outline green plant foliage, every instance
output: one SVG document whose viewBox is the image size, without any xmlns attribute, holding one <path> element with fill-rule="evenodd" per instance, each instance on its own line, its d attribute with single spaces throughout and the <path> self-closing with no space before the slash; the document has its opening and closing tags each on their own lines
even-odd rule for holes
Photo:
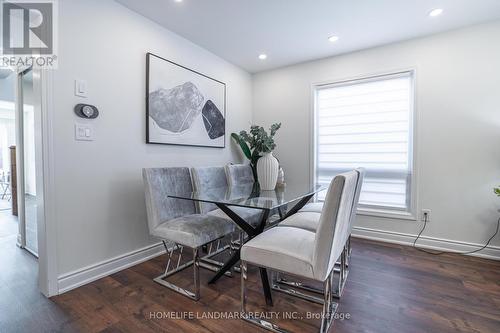
<svg viewBox="0 0 500 333">
<path fill-rule="evenodd" d="M 251 153 L 250 149 L 246 143 L 238 134 L 234 133 L 232 133 L 231 136 L 238 144 L 242 150 L 246 158 L 250 160 L 251 158 Z"/>
<path fill-rule="evenodd" d="M 498 196 L 500 197 L 500 187 L 496 188 L 494 188 L 494 193 Z"/>
<path fill-rule="evenodd" d="M 276 145 L 274 141 L 274 138 L 282 123 L 274 123 L 269 129 L 269 133 L 261 126 L 252 125 L 249 132 L 244 130 L 239 133 L 232 133 L 231 136 L 236 143 L 240 146 L 246 158 L 250 160 L 250 164 L 253 171 L 255 180 L 257 181 L 256 167 L 257 161 L 263 153 L 270 153 L 275 149 Z"/>
<path fill-rule="evenodd" d="M 255 150 L 260 153 L 267 153 L 271 152 L 275 149 L 276 145 L 274 141 L 274 137 L 281 126 L 281 123 L 276 123 L 271 126 L 269 130 L 270 134 L 269 135 L 263 127 L 254 125 L 250 127 L 250 132 L 244 131 L 240 131 L 240 137 L 245 141 L 250 144 L 250 149 Z"/>
</svg>

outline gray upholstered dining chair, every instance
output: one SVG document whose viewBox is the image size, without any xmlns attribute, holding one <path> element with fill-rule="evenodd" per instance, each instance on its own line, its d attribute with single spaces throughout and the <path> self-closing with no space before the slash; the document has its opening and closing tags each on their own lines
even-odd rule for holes
<svg viewBox="0 0 500 333">
<path fill-rule="evenodd" d="M 269 330 L 276 332 L 285 332 L 281 328 L 274 324 L 252 316 L 246 312 L 246 293 L 247 265 L 250 264 L 306 279 L 323 283 L 324 289 L 323 307 L 320 332 L 327 332 L 333 320 L 338 304 L 333 301 L 332 289 L 334 266 L 344 251 L 345 240 L 348 236 L 350 216 L 355 195 L 358 172 L 352 171 L 336 176 L 332 181 L 329 187 L 319 222 L 317 232 L 312 232 L 298 227 L 278 227 L 270 229 L 244 244 L 241 251 L 241 311 L 245 320 Z M 314 302 L 314 298 L 302 297 Z"/>
<path fill-rule="evenodd" d="M 208 192 L 214 189 L 221 189 L 228 188 L 228 184 L 227 173 L 224 167 L 196 167 L 191 168 L 191 172 L 195 191 L 202 192 Z M 234 206 L 230 209 L 253 226 L 257 226 L 261 220 L 262 210 Z M 230 220 L 230 218 L 220 209 L 215 204 L 200 202 L 198 202 L 198 209 L 201 214 L 206 214 L 219 217 Z M 238 166 L 231 165 L 232 168 L 230 173 L 234 178 L 232 183 L 239 184 L 253 183 L 253 175 L 250 182 L 244 171 L 245 169 Z M 236 172 L 232 172 L 235 170 L 239 170 Z"/>
<path fill-rule="evenodd" d="M 341 275 L 339 283 L 333 293 L 335 297 L 340 297 L 342 294 L 349 270 L 349 263 L 352 249 L 351 248 L 351 235 L 354 222 L 356 215 L 358 203 L 364 178 L 365 170 L 362 168 L 358 168 L 354 170 L 357 174 L 358 178 L 356 183 L 355 194 L 352 204 L 349 222 L 349 231 L 345 240 L 345 245 L 344 252 L 338 265 L 343 266 L 343 275 Z M 324 204 L 322 203 L 310 203 L 305 206 L 298 212 L 279 224 L 279 226 L 301 228 L 312 232 L 316 232 L 318 228 L 321 214 Z M 312 286 L 295 281 L 290 281 L 283 277 L 278 275 L 276 283 L 282 284 L 322 294 L 323 290 L 317 289 Z M 282 291 L 282 289 L 279 285 L 274 284 L 272 289 Z"/>
<path fill-rule="evenodd" d="M 355 200 L 353 206 L 351 214 L 350 227 L 349 239 L 347 241 L 348 259 L 350 258 L 351 252 L 351 242 L 350 240 L 355 218 L 356 218 L 357 208 L 365 174 L 365 168 L 357 168 L 355 169 L 359 174 L 359 178 L 357 183 Z M 310 203 L 304 206 L 299 212 L 301 213 L 305 212 L 316 213 L 320 213 L 323 207 L 323 202 L 316 202 L 314 203 Z M 317 219 L 316 222 L 309 223 L 301 226 L 307 229 L 315 231 L 317 227 Z M 313 218 L 314 214 L 310 214 L 308 218 Z"/>
<path fill-rule="evenodd" d="M 230 164 L 225 167 L 228 184 L 231 187 L 253 183 L 255 183 L 255 178 L 251 166 L 246 164 Z M 284 215 L 284 211 L 286 211 L 286 206 L 271 210 L 269 219 L 268 220 L 267 228 L 275 226 L 281 219 Z M 279 214 L 278 218 L 275 214 Z"/>
<path fill-rule="evenodd" d="M 173 168 L 159 168 L 143 169 L 143 176 L 149 232 L 153 236 L 161 239 L 168 255 L 168 260 L 164 274 L 154 278 L 154 281 L 185 296 L 195 300 L 200 299 L 200 290 L 199 267 L 201 267 L 199 249 L 203 246 L 218 240 L 235 231 L 234 224 L 223 218 L 212 215 L 197 213 L 193 201 L 171 198 L 167 195 L 189 193 L 193 191 L 189 168 Z M 187 290 L 165 280 L 168 277 L 190 266 L 193 266 L 194 274 L 194 291 Z M 181 265 L 181 258 L 184 247 L 193 248 L 193 259 Z M 179 251 L 177 267 L 170 269 L 173 254 L 175 250 Z"/>
<path fill-rule="evenodd" d="M 290 226 L 297 227 L 316 232 L 319 222 L 319 215 L 322 211 L 323 207 L 323 202 L 307 203 L 298 213 L 290 217 L 287 221 L 280 224 L 282 226 Z M 354 170 L 358 173 L 358 179 L 356 187 L 355 199 L 353 203 L 350 220 L 350 231 L 349 236 L 352 231 L 353 224 L 355 219 L 360 195 L 365 173 L 365 168 L 358 168 Z"/>
<path fill-rule="evenodd" d="M 229 185 L 229 177 L 232 177 L 233 186 L 253 184 L 253 175 L 250 166 L 246 165 L 230 165 L 229 173 L 225 167 L 197 167 L 191 168 L 191 172 L 194 189 L 199 192 L 212 191 L 227 188 L 225 195 L 232 197 L 231 188 Z M 261 221 L 263 210 L 235 206 L 229 208 L 253 227 L 257 227 Z M 226 219 L 231 223 L 234 223 L 229 216 L 214 204 L 201 202 L 197 202 L 199 213 L 206 214 Z M 246 234 L 241 229 L 235 238 L 231 234 L 230 244 L 222 247 L 222 249 L 237 250 L 244 243 Z M 222 263 L 209 259 L 209 262 L 216 265 L 222 266 Z M 214 255 L 218 252 L 219 243 L 217 243 Z M 234 267 L 234 272 L 239 272 L 239 267 Z M 207 253 L 211 254 L 211 248 L 209 248 Z"/>
<path fill-rule="evenodd" d="M 356 199 L 354 203 L 353 208 L 351 215 L 351 219 L 355 219 L 357 207 L 358 204 L 365 173 L 365 168 L 356 168 L 355 171 L 359 172 L 359 177 L 356 188 Z M 321 213 L 323 206 L 323 202 L 312 202 L 314 203 L 309 203 L 299 210 L 299 212 L 310 212 Z M 311 225 L 304 226 L 308 229 L 315 230 L 317 226 L 317 222 L 315 225 L 314 223 Z"/>
<path fill-rule="evenodd" d="M 255 180 L 252 169 L 250 165 L 242 164 L 231 164 L 225 166 L 225 169 L 227 177 L 228 185 L 231 187 L 255 182 Z"/>
</svg>

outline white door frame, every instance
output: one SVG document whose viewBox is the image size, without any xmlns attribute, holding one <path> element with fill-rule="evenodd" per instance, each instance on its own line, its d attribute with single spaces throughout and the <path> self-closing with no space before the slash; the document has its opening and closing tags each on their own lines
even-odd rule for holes
<svg viewBox="0 0 500 333">
<path fill-rule="evenodd" d="M 57 254 L 54 191 L 53 152 L 52 117 L 52 107 L 53 103 L 52 94 L 52 70 L 33 69 L 33 94 L 40 103 L 34 103 L 35 113 L 40 115 L 38 125 L 35 131 L 35 142 L 37 157 L 36 156 L 37 199 L 39 206 L 37 210 L 37 224 L 38 244 L 39 290 L 48 297 L 58 294 L 57 271 Z M 18 246 L 25 248 L 25 237 L 24 176 L 23 125 L 22 84 L 22 74 L 26 69 L 17 71 L 16 100 L 16 145 L 21 148 L 16 150 L 18 189 L 19 227 Z"/>
<path fill-rule="evenodd" d="M 30 69 L 28 68 L 23 68 L 16 71 L 15 104 L 15 116 L 16 150 L 16 177 L 18 216 L 18 230 L 17 245 L 24 249 L 26 245 L 25 209 L 25 202 L 24 161 L 24 125 L 23 84 L 23 80 L 22 80 L 24 73 Z"/>
<path fill-rule="evenodd" d="M 53 147 L 54 149 L 53 128 L 53 74 L 52 70 L 44 70 L 36 69 L 34 73 L 38 77 L 33 81 L 39 84 L 34 86 L 35 91 L 39 91 L 41 98 L 40 110 L 41 118 L 41 142 L 42 162 L 41 171 L 43 175 L 43 210 L 44 216 L 40 218 L 38 225 L 39 272 L 39 287 L 41 292 L 48 297 L 59 294 L 58 282 L 57 251 L 57 226 L 56 222 L 55 185 L 54 160 Z"/>
<path fill-rule="evenodd" d="M 52 69 L 35 69 L 34 73 L 34 91 L 40 94 L 40 124 L 41 132 L 39 137 L 41 141 L 41 152 L 40 169 L 43 181 L 43 188 L 42 192 L 43 200 L 43 216 L 39 216 L 41 222 L 38 223 L 39 278 L 39 289 L 45 296 L 49 297 L 59 294 L 58 280 L 57 235 L 56 213 L 55 190 L 54 153 L 53 123 L 54 115 L 53 90 L 53 77 L 54 73 Z M 57 0 L 53 9 L 58 10 Z"/>
</svg>

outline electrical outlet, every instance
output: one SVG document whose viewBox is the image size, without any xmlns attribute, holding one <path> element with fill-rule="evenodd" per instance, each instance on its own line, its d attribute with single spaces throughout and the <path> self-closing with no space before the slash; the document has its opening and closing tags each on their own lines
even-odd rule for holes
<svg viewBox="0 0 500 333">
<path fill-rule="evenodd" d="M 421 212 L 421 221 L 431 222 L 431 210 L 429 209 L 422 209 Z"/>
</svg>

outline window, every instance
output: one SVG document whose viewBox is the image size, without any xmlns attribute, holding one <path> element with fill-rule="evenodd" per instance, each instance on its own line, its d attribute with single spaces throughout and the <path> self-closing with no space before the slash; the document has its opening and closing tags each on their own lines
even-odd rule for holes
<svg viewBox="0 0 500 333">
<path fill-rule="evenodd" d="M 360 197 L 359 210 L 364 211 L 400 212 L 409 216 L 412 210 L 412 184 L 413 82 L 412 71 L 370 78 L 317 86 L 315 93 L 315 170 L 316 182 L 327 185 L 335 175 L 359 167 L 366 168 L 366 174 Z"/>
</svg>

